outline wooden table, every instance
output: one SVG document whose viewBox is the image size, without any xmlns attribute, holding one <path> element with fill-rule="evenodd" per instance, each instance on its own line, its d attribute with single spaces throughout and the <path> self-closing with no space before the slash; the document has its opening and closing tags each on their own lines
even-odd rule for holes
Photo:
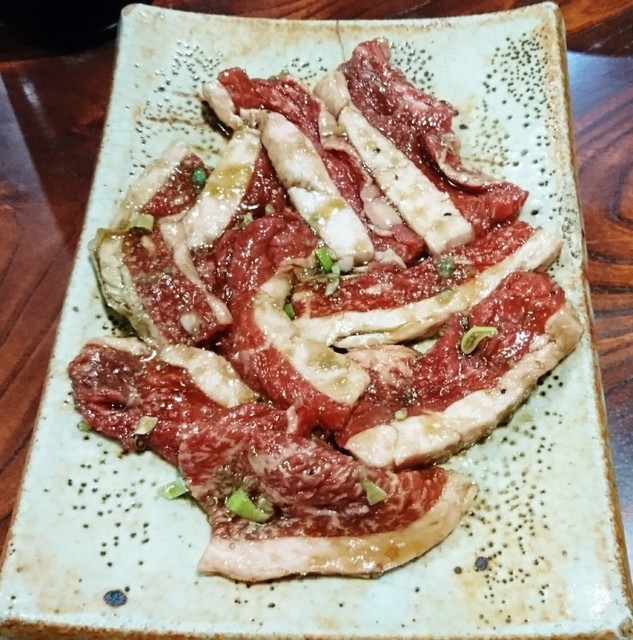
<svg viewBox="0 0 633 640">
<path fill-rule="evenodd" d="M 53 342 L 55 329 L 82 223 L 99 145 L 111 83 L 114 55 L 114 29 L 98 34 L 93 40 L 68 44 L 34 41 L 6 27 L 0 27 L 0 346 L 0 549 L 5 539 L 18 490 Z M 569 68 L 581 201 L 584 214 L 589 261 L 588 272 L 595 314 L 595 332 L 601 365 L 616 476 L 629 550 L 633 548 L 633 285 L 633 23 L 633 0 L 560 0 L 568 30 Z M 347 18 L 420 17 L 472 13 L 530 4 L 527 0 L 425 0 L 392 0 L 376 3 L 341 0 L 241 0 L 162 0 L 154 3 L 175 8 L 230 14 L 301 18 Z"/>
</svg>

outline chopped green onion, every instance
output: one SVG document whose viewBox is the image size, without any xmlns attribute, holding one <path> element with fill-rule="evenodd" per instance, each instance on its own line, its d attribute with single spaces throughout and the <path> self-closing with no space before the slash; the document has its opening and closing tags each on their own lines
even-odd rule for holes
<svg viewBox="0 0 633 640">
<path fill-rule="evenodd" d="M 225 505 L 228 510 L 235 514 L 252 522 L 261 523 L 265 522 L 273 515 L 274 511 L 272 504 L 262 496 L 255 502 L 251 499 L 243 488 L 235 489 L 226 499 Z"/>
<path fill-rule="evenodd" d="M 387 493 L 380 487 L 373 482 L 366 478 L 361 479 L 361 483 L 366 495 L 368 503 L 372 505 L 376 504 L 382 501 L 387 497 Z"/>
<path fill-rule="evenodd" d="M 292 320 L 296 319 L 296 314 L 293 306 L 291 302 L 287 302 L 283 307 L 284 311 L 288 317 Z"/>
<path fill-rule="evenodd" d="M 131 219 L 129 224 L 130 228 L 139 229 L 148 231 L 152 231 L 155 223 L 155 219 L 153 215 L 145 213 L 139 213 Z"/>
<path fill-rule="evenodd" d="M 461 351 L 467 355 L 473 352 L 482 340 L 488 338 L 496 336 L 498 332 L 497 328 L 493 326 L 473 326 L 463 335 L 460 344 Z"/>
<path fill-rule="evenodd" d="M 78 429 L 83 432 L 88 432 L 92 431 L 90 426 L 86 421 L 82 420 L 78 423 Z"/>
<path fill-rule="evenodd" d="M 153 430 L 156 425 L 158 421 L 158 417 L 148 416 L 142 416 L 137 423 L 134 432 L 135 435 L 145 435 L 149 434 Z"/>
<path fill-rule="evenodd" d="M 434 263 L 437 271 L 441 277 L 445 278 L 449 278 L 454 274 L 456 267 L 455 261 L 452 257 L 448 256 L 441 256 L 436 259 Z"/>
<path fill-rule="evenodd" d="M 159 495 L 163 497 L 171 500 L 179 497 L 189 492 L 189 490 L 184 481 L 180 476 L 174 480 L 160 487 L 158 491 Z"/>
<path fill-rule="evenodd" d="M 330 272 L 334 266 L 334 262 L 329 252 L 328 248 L 324 246 L 319 246 L 315 251 L 315 255 L 324 271 Z"/>
<path fill-rule="evenodd" d="M 198 186 L 202 186 L 206 183 L 207 175 L 204 169 L 199 167 L 192 172 L 191 176 L 191 180 L 194 185 Z"/>
<path fill-rule="evenodd" d="M 408 410 L 405 408 L 401 408 L 395 412 L 394 416 L 396 420 L 401 421 L 406 419 L 408 415 Z"/>
</svg>

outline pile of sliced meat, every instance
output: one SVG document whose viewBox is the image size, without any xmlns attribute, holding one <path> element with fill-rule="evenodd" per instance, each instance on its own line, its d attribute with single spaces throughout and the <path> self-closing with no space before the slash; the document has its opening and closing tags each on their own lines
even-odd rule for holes
<svg viewBox="0 0 633 640">
<path fill-rule="evenodd" d="M 361 43 L 344 63 L 310 89 L 294 77 L 250 78 L 242 68 L 226 69 L 203 89 L 204 99 L 231 135 L 215 167 L 210 168 L 183 143 L 175 142 L 133 183 L 108 229 L 100 230 L 91 249 L 105 303 L 129 322 L 131 337 L 103 337 L 88 342 L 68 367 L 75 401 L 85 423 L 130 451 L 152 451 L 177 468 L 191 497 L 209 517 L 211 536 L 198 570 L 247 582 L 300 574 L 376 575 L 418 557 L 447 537 L 470 507 L 475 490 L 469 479 L 438 464 L 487 435 L 510 416 L 543 376 L 576 347 L 582 328 L 563 291 L 546 272 L 562 248 L 559 238 L 518 218 L 528 193 L 516 185 L 475 172 L 463 165 L 452 125 L 454 107 L 415 88 L 391 63 L 386 40 Z"/>
</svg>

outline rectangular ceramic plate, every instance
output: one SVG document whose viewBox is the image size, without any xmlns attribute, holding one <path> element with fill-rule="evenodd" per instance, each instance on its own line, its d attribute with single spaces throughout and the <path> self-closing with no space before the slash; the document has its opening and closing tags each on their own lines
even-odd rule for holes
<svg viewBox="0 0 633 640">
<path fill-rule="evenodd" d="M 124 10 L 111 103 L 84 231 L 72 277 L 18 507 L 10 534 L 0 582 L 0 633 L 9 638 L 382 638 L 471 638 L 628 637 L 632 627 L 629 583 L 610 466 L 602 397 L 590 331 L 591 319 L 583 270 L 585 256 L 575 182 L 566 89 L 564 35 L 556 5 L 543 4 L 507 13 L 431 21 L 311 22 L 244 19 L 182 13 L 137 4 Z M 140 170 L 175 138 L 187 141 L 211 164 L 223 142 L 204 120 L 200 86 L 227 66 L 241 65 L 253 76 L 269 76 L 285 70 L 312 82 L 348 56 L 357 42 L 380 36 L 393 42 L 393 60 L 416 84 L 459 108 L 455 124 L 467 163 L 513 180 L 531 191 L 522 217 L 563 235 L 564 249 L 552 272 L 577 308 L 587 330 L 580 346 L 540 386 L 506 426 L 449 463 L 473 476 L 480 489 L 472 511 L 446 541 L 419 560 L 374 580 L 315 577 L 251 586 L 196 574 L 196 564 L 209 536 L 204 515 L 186 501 L 167 501 L 157 496 L 157 487 L 172 479 L 175 471 L 150 455 L 120 456 L 117 445 L 93 434 L 81 433 L 70 396 L 65 367 L 88 338 L 112 331 L 98 294 L 86 247 L 98 227 L 109 225 L 117 201 Z"/>
</svg>

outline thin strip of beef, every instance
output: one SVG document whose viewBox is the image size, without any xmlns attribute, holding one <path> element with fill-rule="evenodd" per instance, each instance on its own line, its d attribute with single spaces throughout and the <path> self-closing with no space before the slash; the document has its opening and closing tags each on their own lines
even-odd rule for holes
<svg viewBox="0 0 633 640">
<path fill-rule="evenodd" d="M 425 246 L 422 238 L 406 226 L 387 202 L 351 146 L 342 138 L 333 134 L 335 127 L 327 124 L 330 115 L 326 113 L 322 104 L 297 80 L 289 76 L 267 79 L 255 79 L 248 77 L 243 70 L 234 68 L 222 72 L 218 77 L 218 83 L 228 92 L 237 114 L 246 110 L 268 110 L 283 116 L 303 133 L 317 151 L 339 192 L 367 227 L 374 248 L 381 253 L 391 250 L 408 265 L 421 255 Z M 270 140 L 274 141 L 275 135 L 270 135 Z M 265 136 L 264 143 L 270 144 Z"/>
<path fill-rule="evenodd" d="M 545 274 L 528 272 L 510 274 L 494 292 L 465 315 L 456 315 L 445 325 L 439 338 L 427 352 L 420 354 L 403 346 L 353 352 L 348 354 L 368 371 L 371 381 L 345 428 L 337 434 L 337 441 L 368 464 L 399 467 L 430 462 L 441 459 L 480 438 L 502 422 L 529 394 L 539 378 L 553 368 L 574 348 L 582 333 L 582 327 L 573 310 L 565 300 L 564 292 Z"/>
<path fill-rule="evenodd" d="M 533 234 L 535 229 L 526 223 L 518 221 L 509 225 L 495 229 L 485 236 L 463 246 L 436 257 L 428 257 L 406 269 L 399 269 L 394 265 L 373 264 L 369 270 L 349 276 L 341 276 L 335 291 L 328 291 L 322 281 L 315 280 L 299 283 L 293 288 L 292 303 L 297 317 L 323 317 L 347 311 L 365 312 L 375 309 L 386 309 L 398 307 L 432 297 L 462 284 L 517 251 Z"/>
<path fill-rule="evenodd" d="M 157 219 L 177 215 L 186 211 L 193 205 L 198 198 L 205 180 L 209 177 L 210 171 L 199 156 L 192 152 L 188 152 L 169 175 L 167 179 L 150 198 L 142 205 L 142 213 L 148 214 Z"/>
<path fill-rule="evenodd" d="M 475 192 L 489 192 L 496 197 L 490 199 L 488 208 L 495 223 L 517 216 L 527 194 L 516 185 L 502 180 L 496 180 L 465 166 L 462 162 L 459 151 L 459 142 L 452 128 L 452 121 L 457 111 L 447 102 L 436 98 L 416 88 L 403 73 L 391 65 L 389 44 L 386 40 L 379 39 L 358 44 L 349 61 L 339 67 L 347 79 L 347 85 L 354 103 L 360 108 L 371 123 L 414 159 L 418 157 L 427 158 L 450 183 Z"/>
<path fill-rule="evenodd" d="M 282 408 L 292 408 L 297 417 L 296 429 L 301 432 L 311 430 L 317 423 L 334 431 L 344 425 L 356 402 L 370 381 L 367 373 L 346 356 L 311 338 L 309 334 L 300 332 L 285 311 L 285 302 L 289 296 L 292 271 L 280 270 L 260 287 L 253 298 L 243 306 L 227 334 L 222 338 L 220 349 L 250 387 L 264 394 Z"/>
<path fill-rule="evenodd" d="M 285 423 L 287 413 L 250 403 L 231 411 L 204 430 L 190 433 L 180 448 L 179 465 L 193 496 L 208 515 L 212 530 L 211 540 L 199 564 L 200 571 L 220 574 L 237 580 L 258 581 L 300 573 L 377 574 L 419 556 L 447 535 L 456 525 L 472 499 L 473 489 L 468 479 L 437 468 L 399 474 L 368 468 L 319 439 L 294 435 Z M 243 492 L 264 514 L 257 524 L 246 514 L 230 509 L 228 500 L 236 492 Z"/>
<path fill-rule="evenodd" d="M 271 210 L 277 210 L 287 205 L 286 192 L 276 175 L 265 150 L 262 146 L 259 132 L 248 127 L 244 127 L 232 135 L 207 181 L 199 199 L 184 215 L 182 221 L 185 228 L 187 246 L 194 255 L 207 251 L 225 231 L 236 225 L 242 225 L 254 218 L 264 216 Z"/>
<path fill-rule="evenodd" d="M 171 347 L 161 356 L 148 349 L 138 340 L 105 338 L 87 343 L 69 365 L 68 370 L 75 404 L 84 421 L 94 430 L 118 441 L 125 450 L 134 451 L 150 449 L 171 463 L 176 464 L 178 451 L 184 433 L 198 429 L 215 420 L 225 411 L 225 407 L 252 400 L 255 396 L 215 354 L 193 348 Z M 151 429 L 143 429 L 143 421 L 151 423 Z"/>
<path fill-rule="evenodd" d="M 287 193 L 277 177 L 265 150 L 261 148 L 255 158 L 250 178 L 240 195 L 239 201 L 228 217 L 228 222 L 220 235 L 209 242 L 192 248 L 192 257 L 196 270 L 209 289 L 215 292 L 227 303 L 231 296 L 225 291 L 227 278 L 222 275 L 223 269 L 220 263 L 227 260 L 226 254 L 233 255 L 235 252 L 232 246 L 240 231 L 252 221 L 276 212 L 281 212 L 288 209 Z M 208 234 L 204 217 L 197 222 L 188 222 L 190 226 L 200 224 L 206 228 L 195 235 L 205 238 Z M 238 279 L 240 283 L 245 277 L 251 277 L 253 273 L 241 272 Z M 305 232 L 292 221 L 298 234 Z M 306 235 L 310 233 L 309 227 L 303 223 Z M 216 188 L 215 197 L 221 197 Z M 230 181 L 230 175 L 226 179 Z"/>
<path fill-rule="evenodd" d="M 143 309 L 142 313 L 132 318 L 132 323 L 140 336 L 145 337 L 150 333 L 146 328 L 149 322 L 160 335 L 158 343 L 199 345 L 210 344 L 215 337 L 225 329 L 230 320 L 230 316 L 222 302 L 210 294 L 191 265 L 191 273 L 186 273 L 179 265 L 172 245 L 166 241 L 161 225 L 152 231 L 130 230 L 124 235 L 121 250 L 122 268 L 126 269 L 129 276 L 129 286 L 133 287 Z M 104 253 L 102 251 L 100 263 L 102 270 Z"/>
<path fill-rule="evenodd" d="M 277 174 L 283 183 L 293 204 L 302 217 L 318 234 L 339 258 L 349 258 L 355 263 L 361 263 L 374 257 L 374 249 L 368 234 L 360 219 L 345 200 L 331 177 L 317 148 L 312 141 L 313 131 L 303 132 L 295 123 L 279 113 L 258 108 L 263 98 L 243 71 L 238 69 L 230 69 L 220 75 L 238 92 L 245 92 L 249 101 L 249 109 L 241 109 L 234 101 L 230 91 L 219 79 L 203 86 L 203 95 L 222 121 L 237 132 L 248 126 L 258 126 L 262 133 L 262 142 L 267 151 Z M 285 94 L 291 99 L 296 92 L 300 97 L 308 97 L 297 81 L 291 81 Z M 290 102 L 286 109 L 291 110 L 294 104 Z M 346 228 L 346 234 L 339 233 L 341 228 Z M 299 104 L 298 110 L 305 107 Z"/>
<path fill-rule="evenodd" d="M 194 260 L 198 269 L 213 271 L 213 291 L 227 304 L 233 316 L 238 316 L 245 304 L 252 301 L 258 289 L 275 274 L 282 264 L 306 260 L 312 255 L 318 243 L 318 238 L 297 213 L 282 205 L 273 210 L 269 209 L 267 215 L 230 228 L 223 234 L 209 251 L 195 256 Z"/>
<path fill-rule="evenodd" d="M 302 284 L 296 287 L 292 300 L 299 328 L 320 341 L 345 348 L 410 341 L 433 335 L 452 314 L 465 311 L 490 294 L 507 275 L 516 271 L 544 270 L 556 259 L 561 247 L 561 240 L 542 229 L 535 229 L 519 221 L 497 229 L 464 247 L 423 261 L 405 270 L 372 269 L 365 273 L 340 277 L 338 287 L 333 291 L 327 289 L 327 284 Z"/>
<path fill-rule="evenodd" d="M 403 73 L 391 65 L 389 43 L 382 38 L 362 43 L 355 48 L 349 60 L 340 65 L 338 71 L 344 78 L 344 87 L 354 105 L 374 128 L 379 131 L 410 159 L 437 187 L 445 192 L 474 228 L 476 235 L 480 235 L 498 224 L 515 218 L 526 200 L 527 192 L 510 182 L 491 178 L 465 167 L 460 157 L 459 142 L 452 128 L 452 121 L 456 111 L 451 105 L 416 88 Z M 338 101 L 339 113 L 344 100 L 339 97 L 325 100 L 329 107 Z M 316 93 L 324 98 L 324 93 L 317 88 Z"/>
<path fill-rule="evenodd" d="M 92 256 L 106 303 L 129 321 L 141 338 L 156 346 L 168 343 L 199 344 L 208 343 L 230 323 L 231 317 L 224 303 L 210 292 L 199 277 L 186 246 L 185 230 L 180 220 L 197 201 L 209 172 L 198 156 L 192 153 L 183 144 L 172 144 L 156 162 L 151 163 L 130 188 L 118 210 L 112 228 L 99 231 L 91 246 Z"/>
</svg>

